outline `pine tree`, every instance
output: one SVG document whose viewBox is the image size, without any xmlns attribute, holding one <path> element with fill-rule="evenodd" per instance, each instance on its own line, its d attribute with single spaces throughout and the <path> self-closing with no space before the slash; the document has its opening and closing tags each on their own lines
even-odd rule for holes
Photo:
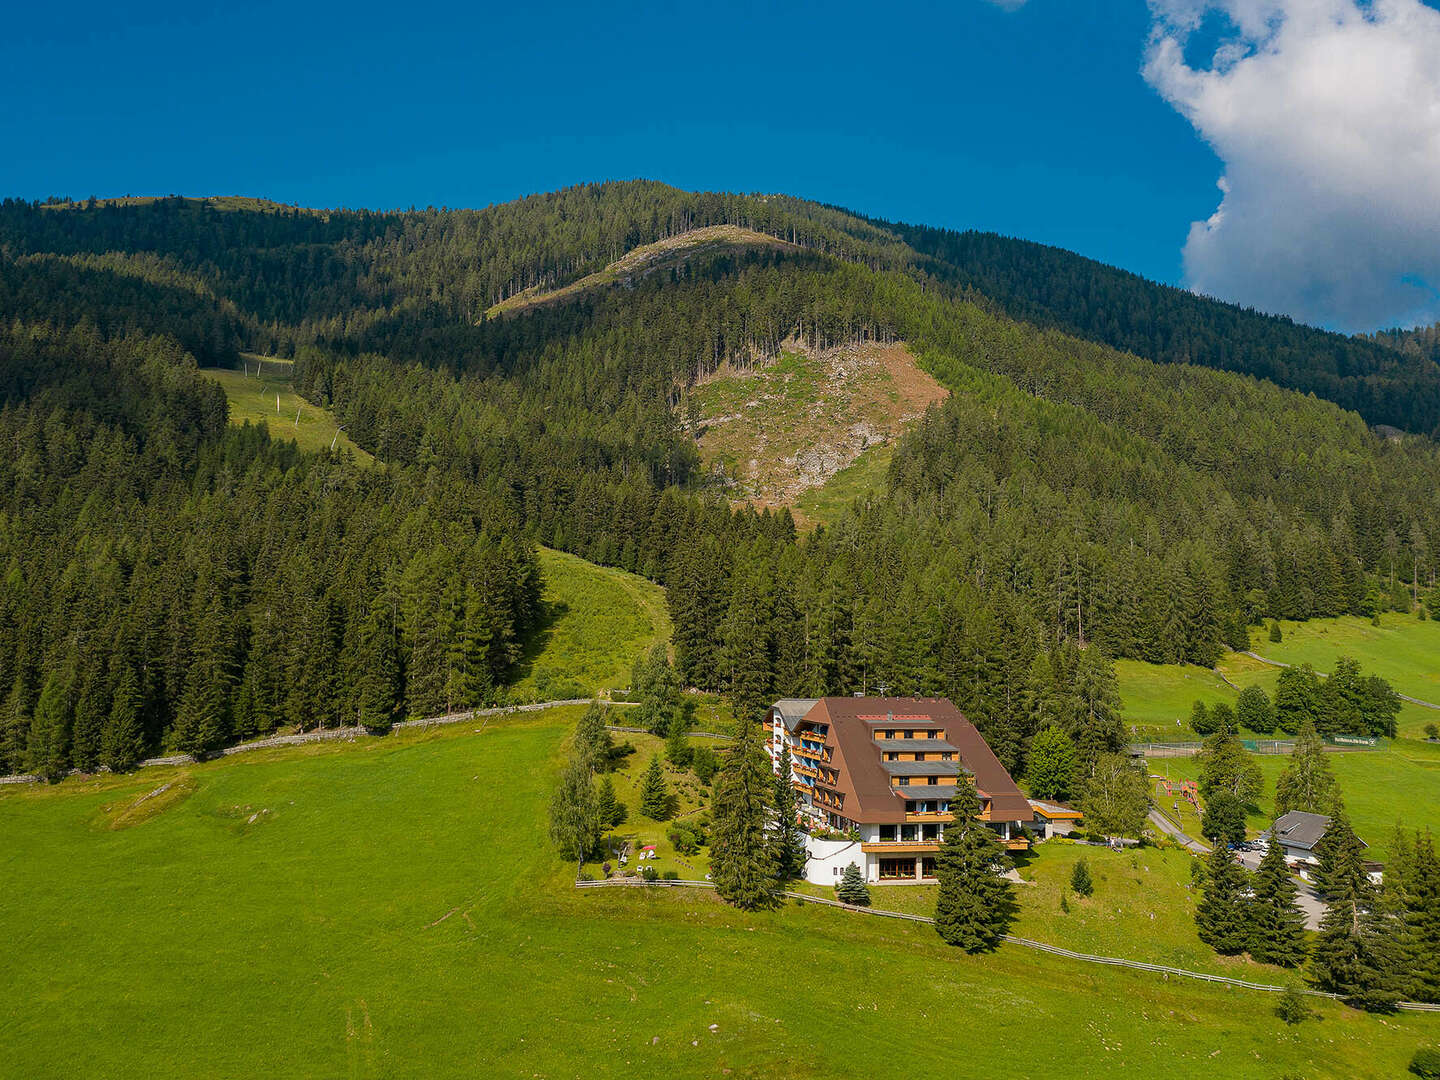
<svg viewBox="0 0 1440 1080">
<path fill-rule="evenodd" d="M 1405 991 L 1409 999 L 1430 1002 L 1440 1001 L 1440 865 L 1430 833 L 1416 835 L 1410 871 L 1406 876 L 1404 895 L 1404 925 L 1401 944 L 1403 967 L 1407 975 Z M 1387 867 L 1386 882 L 1388 887 L 1392 868 Z"/>
<path fill-rule="evenodd" d="M 1246 885 L 1244 872 L 1225 845 L 1216 844 L 1207 858 L 1205 879 L 1201 899 L 1196 908 L 1195 919 L 1199 938 L 1218 953 L 1232 955 L 1244 952 L 1248 944 L 1249 930 L 1243 894 Z"/>
<path fill-rule="evenodd" d="M 1088 865 L 1088 861 L 1082 857 L 1073 866 L 1070 881 L 1071 890 L 1079 896 L 1090 897 L 1094 891 L 1092 878 Z"/>
<path fill-rule="evenodd" d="M 1300 728 L 1290 758 L 1276 781 L 1275 816 L 1279 817 L 1291 810 L 1297 810 L 1332 816 L 1340 810 L 1340 795 L 1337 783 L 1324 752 L 1324 745 L 1311 722 L 1306 720 Z"/>
<path fill-rule="evenodd" d="M 403 698 L 403 681 L 401 665 L 401 645 L 392 604 L 378 596 L 361 624 L 354 661 L 356 668 L 357 719 L 359 724 L 374 732 L 387 732 L 398 716 Z"/>
<path fill-rule="evenodd" d="M 851 862 L 844 870 L 836 887 L 836 898 L 843 903 L 855 906 L 870 906 L 870 896 L 867 885 L 861 872 L 856 863 Z"/>
<path fill-rule="evenodd" d="M 1311 1018 L 1314 1014 L 1304 994 L 1295 986 L 1287 985 L 1275 1009 L 1276 1016 L 1288 1025 L 1295 1025 Z"/>
<path fill-rule="evenodd" d="M 1364 863 L 1363 848 L 1353 832 L 1343 812 L 1332 820 L 1316 849 L 1319 860 L 1314 884 L 1328 902 L 1311 957 L 1311 970 L 1319 988 L 1341 995 L 1349 1004 L 1368 1010 L 1386 1010 L 1399 1000 L 1402 980 L 1398 919 L 1387 907 L 1370 881 Z"/>
<path fill-rule="evenodd" d="M 36 774 L 52 781 L 62 779 L 70 765 L 70 737 L 73 712 L 73 693 L 67 668 L 58 671 L 46 680 L 35 708 L 28 747 L 29 767 Z"/>
<path fill-rule="evenodd" d="M 1275 842 L 1270 844 L 1251 880 L 1252 898 L 1248 906 L 1250 917 L 1250 932 L 1248 950 L 1256 961 L 1288 967 L 1298 967 L 1303 963 L 1307 952 L 1304 915 L 1296 905 L 1298 889 L 1286 866 L 1282 846 Z"/>
<path fill-rule="evenodd" d="M 789 748 L 784 746 L 780 756 L 778 773 L 775 777 L 773 803 L 775 815 L 775 826 L 772 840 L 777 879 L 783 883 L 802 877 L 808 856 L 804 833 L 798 824 L 798 805 L 792 782 L 791 759 Z"/>
<path fill-rule="evenodd" d="M 601 777 L 596 791 L 596 815 L 602 829 L 616 827 L 624 822 L 627 816 L 626 807 L 618 801 L 611 776 L 607 774 Z"/>
<path fill-rule="evenodd" d="M 550 838 L 568 861 L 580 863 L 592 853 L 600 837 L 603 827 L 598 815 L 596 793 L 589 768 L 584 762 L 572 757 L 562 773 L 560 782 L 551 799 L 549 831 Z"/>
<path fill-rule="evenodd" d="M 1364 863 L 1364 846 L 1355 834 L 1346 814 L 1342 810 L 1333 817 L 1315 848 L 1316 864 L 1311 876 L 1312 883 L 1317 892 L 1325 897 L 1350 895 L 1360 890 L 1368 877 Z"/>
<path fill-rule="evenodd" d="M 658 755 L 652 755 L 651 761 L 642 779 L 639 806 L 640 813 L 656 821 L 665 821 L 670 815 L 670 796 Z"/>
<path fill-rule="evenodd" d="M 965 780 L 950 803 L 953 820 L 947 825 L 937 858 L 936 873 L 939 883 L 935 921 L 937 932 L 946 942 L 972 953 L 995 948 L 1007 933 L 1016 909 L 1011 883 L 1002 876 L 1010 867 L 997 834 L 978 819 L 980 805 L 973 787 Z"/>
<path fill-rule="evenodd" d="M 716 778 L 712 807 L 711 872 L 718 896 L 735 906 L 750 910 L 774 906 L 778 901 L 776 872 L 771 845 L 767 842 L 766 825 L 771 813 L 770 801 L 773 793 L 773 775 L 766 755 L 749 732 L 749 725 L 741 723 L 736 736 L 724 753 L 721 768 Z"/>
<path fill-rule="evenodd" d="M 1027 775 L 1032 795 L 1040 799 L 1067 799 L 1071 794 L 1080 764 L 1073 742 L 1058 726 L 1048 726 L 1033 738 L 1027 762 Z"/>
<path fill-rule="evenodd" d="M 132 767 L 142 756 L 144 735 L 141 714 L 143 700 L 138 673 L 130 663 L 124 663 L 121 668 L 108 719 L 102 734 L 101 749 L 101 763 L 113 771 L 123 771 Z"/>
</svg>

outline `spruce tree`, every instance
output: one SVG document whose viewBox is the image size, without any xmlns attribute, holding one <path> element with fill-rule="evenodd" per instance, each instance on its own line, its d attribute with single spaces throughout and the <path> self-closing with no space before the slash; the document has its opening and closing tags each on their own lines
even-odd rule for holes
<svg viewBox="0 0 1440 1080">
<path fill-rule="evenodd" d="M 1440 865 L 1430 833 L 1417 834 L 1404 894 L 1404 926 L 1402 937 L 1403 966 L 1407 974 L 1405 992 L 1409 999 L 1430 1002 L 1440 1001 Z M 1391 870 L 1387 867 L 1387 888 Z"/>
<path fill-rule="evenodd" d="M 1390 912 L 1367 875 L 1362 848 L 1343 812 L 1334 818 L 1316 849 L 1320 860 L 1314 882 L 1328 903 L 1311 956 L 1311 972 L 1319 988 L 1341 995 L 1349 1004 L 1369 1010 L 1386 1010 L 1399 1000 L 1402 982 L 1399 919 Z"/>
<path fill-rule="evenodd" d="M 767 842 L 766 826 L 770 817 L 774 778 L 766 755 L 747 724 L 737 724 L 737 734 L 723 754 L 721 767 L 716 777 L 712 802 L 711 875 L 718 895 L 732 905 L 749 910 L 774 906 L 778 902 L 776 870 L 771 845 Z"/>
<path fill-rule="evenodd" d="M 981 808 L 973 787 L 966 778 L 949 805 L 954 819 L 947 825 L 937 859 L 936 873 L 939 883 L 935 920 L 936 931 L 946 942 L 972 953 L 996 948 L 1008 930 L 1016 909 L 1011 882 L 1001 876 L 1011 867 L 996 833 L 977 819 Z"/>
<path fill-rule="evenodd" d="M 642 779 L 640 794 L 639 810 L 642 814 L 656 821 L 665 821 L 670 815 L 670 796 L 658 755 L 652 755 L 651 761 Z"/>
<path fill-rule="evenodd" d="M 856 906 L 870 906 L 870 896 L 866 882 L 857 864 L 852 861 L 844 870 L 836 887 L 836 898 L 844 903 Z"/>
<path fill-rule="evenodd" d="M 140 758 L 143 752 L 143 729 L 141 715 L 143 700 L 137 671 L 130 663 L 124 663 L 119 674 L 108 719 L 102 734 L 101 749 L 101 763 L 113 771 L 123 771 L 132 767 Z"/>
<path fill-rule="evenodd" d="M 1080 764 L 1078 755 L 1071 739 L 1060 727 L 1051 725 L 1045 728 L 1033 739 L 1027 762 L 1027 774 L 1031 793 L 1035 798 L 1065 800 L 1071 795 Z"/>
<path fill-rule="evenodd" d="M 28 747 L 29 767 L 32 772 L 51 781 L 59 780 L 64 776 L 70 765 L 70 739 L 73 710 L 73 693 L 64 668 L 46 680 L 35 707 Z"/>
<path fill-rule="evenodd" d="M 1070 887 L 1078 896 L 1090 897 L 1094 891 L 1092 878 L 1088 865 L 1088 861 L 1082 857 L 1073 866 L 1070 881 Z"/>
<path fill-rule="evenodd" d="M 1291 809 L 1332 816 L 1340 809 L 1340 798 L 1338 786 L 1324 751 L 1324 745 L 1311 722 L 1307 719 L 1300 728 L 1289 760 L 1277 779 L 1275 797 L 1275 816 L 1280 817 Z"/>
<path fill-rule="evenodd" d="M 627 815 L 625 806 L 618 801 L 611 776 L 607 774 L 601 777 L 596 792 L 596 815 L 602 829 L 616 827 L 624 822 Z"/>
<path fill-rule="evenodd" d="M 388 732 L 399 714 L 403 693 L 400 640 L 392 606 L 382 598 L 377 598 L 361 624 L 354 659 L 356 670 L 356 719 L 360 725 L 373 732 Z"/>
<path fill-rule="evenodd" d="M 566 765 L 550 804 L 549 837 L 568 861 L 577 863 L 581 862 L 592 853 L 599 839 L 603 827 L 598 815 L 596 795 L 590 771 L 585 762 L 573 756 Z"/>
<path fill-rule="evenodd" d="M 805 834 L 798 824 L 798 803 L 792 781 L 790 748 L 784 746 L 780 756 L 778 773 L 775 777 L 773 802 L 775 815 L 775 826 L 772 838 L 777 879 L 783 883 L 802 877 L 808 855 L 805 840 Z"/>
<path fill-rule="evenodd" d="M 1251 879 L 1252 898 L 1248 906 L 1250 917 L 1249 951 L 1254 960 L 1286 967 L 1297 967 L 1303 963 L 1307 952 L 1304 915 L 1296 905 L 1298 889 L 1286 866 L 1282 846 L 1277 842 L 1272 842 Z"/>
<path fill-rule="evenodd" d="M 1197 931 L 1201 940 L 1217 952 L 1226 955 L 1234 955 L 1245 951 L 1250 936 L 1243 895 L 1246 883 L 1245 873 L 1224 844 L 1216 844 L 1206 859 L 1206 871 L 1202 894 L 1195 913 Z"/>
</svg>

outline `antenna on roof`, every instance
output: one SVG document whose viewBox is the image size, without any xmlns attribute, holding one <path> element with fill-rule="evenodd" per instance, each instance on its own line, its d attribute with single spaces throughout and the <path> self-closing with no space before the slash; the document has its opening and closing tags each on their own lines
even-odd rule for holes
<svg viewBox="0 0 1440 1080">
<path fill-rule="evenodd" d="M 881 683 L 876 685 L 879 696 L 884 697 L 888 695 L 888 691 L 889 689 L 888 684 Z"/>
</svg>

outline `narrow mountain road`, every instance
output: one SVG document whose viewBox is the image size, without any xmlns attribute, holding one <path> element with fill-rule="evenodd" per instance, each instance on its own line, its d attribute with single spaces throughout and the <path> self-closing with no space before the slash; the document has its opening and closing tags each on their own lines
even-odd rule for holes
<svg viewBox="0 0 1440 1080">
<path fill-rule="evenodd" d="M 1211 848 L 1204 843 L 1189 836 L 1156 809 L 1149 810 L 1148 818 L 1149 822 L 1166 835 L 1179 842 L 1194 854 L 1201 855 L 1209 854 Z"/>
<path fill-rule="evenodd" d="M 1271 659 L 1249 650 L 1240 653 L 1262 663 L 1279 668 L 1289 668 L 1295 665 Z M 1397 691 L 1397 695 L 1401 700 L 1430 709 L 1440 711 L 1440 704 L 1438 704 L 1406 695 Z M 1329 678 L 1329 673 L 1316 671 L 1320 678 Z"/>
</svg>

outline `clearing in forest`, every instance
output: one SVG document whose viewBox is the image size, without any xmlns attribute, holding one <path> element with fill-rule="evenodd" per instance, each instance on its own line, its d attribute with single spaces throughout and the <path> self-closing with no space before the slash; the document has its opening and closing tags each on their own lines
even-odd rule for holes
<svg viewBox="0 0 1440 1080">
<path fill-rule="evenodd" d="M 230 423 L 238 425 L 246 422 L 267 424 L 272 438 L 294 440 L 302 451 L 316 451 L 332 448 L 349 450 L 361 465 L 373 464 L 373 457 L 350 441 L 329 411 L 312 404 L 295 393 L 291 385 L 292 362 L 242 353 L 245 370 L 218 368 L 201 368 L 201 373 L 219 383 L 227 395 Z"/>
<path fill-rule="evenodd" d="M 699 256 L 712 254 L 725 249 L 790 248 L 796 246 L 772 236 L 739 226 L 717 225 L 690 230 L 631 250 L 601 270 L 555 289 L 530 288 L 518 293 L 489 308 L 485 314 L 489 317 L 563 300 L 588 290 L 612 284 L 627 284 L 657 271 L 679 265 Z"/>
<path fill-rule="evenodd" d="M 866 453 L 888 445 L 931 404 L 944 398 L 949 391 L 920 368 L 904 344 L 857 343 L 820 351 L 791 340 L 776 359 L 745 370 L 724 366 L 693 389 L 687 407 L 698 426 L 698 444 L 707 469 L 724 477 L 735 497 L 762 506 L 794 506 L 804 493 L 822 487 Z M 818 516 L 836 512 L 835 499 L 812 500 Z M 875 469 L 859 468 L 853 477 L 864 484 L 873 484 Z"/>
<path fill-rule="evenodd" d="M 639 655 L 669 640 L 671 626 L 662 587 L 622 570 L 598 566 L 574 555 L 541 547 L 537 553 L 544 581 L 545 624 L 529 643 L 517 669 L 517 681 L 508 689 L 511 701 L 544 701 L 593 696 L 600 691 L 629 686 L 632 666 Z"/>
</svg>

